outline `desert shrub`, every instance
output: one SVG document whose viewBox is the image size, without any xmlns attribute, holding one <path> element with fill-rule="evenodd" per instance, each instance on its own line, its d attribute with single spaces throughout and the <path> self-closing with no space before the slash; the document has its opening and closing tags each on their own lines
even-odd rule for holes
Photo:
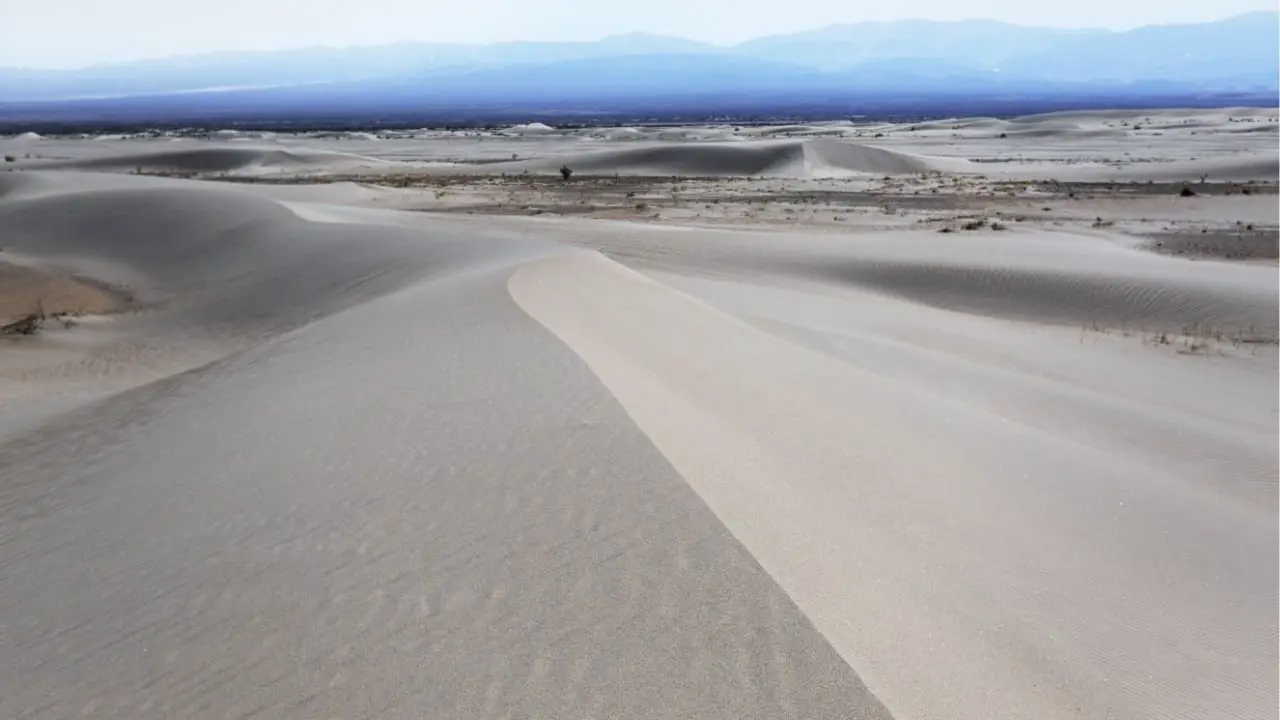
<svg viewBox="0 0 1280 720">
<path fill-rule="evenodd" d="M 566 165 L 562 165 L 559 171 L 565 181 L 569 180 L 573 173 L 573 170 Z"/>
<path fill-rule="evenodd" d="M 0 326 L 0 335 L 35 335 L 42 329 L 45 319 L 42 313 L 31 313 L 15 321 Z"/>
</svg>

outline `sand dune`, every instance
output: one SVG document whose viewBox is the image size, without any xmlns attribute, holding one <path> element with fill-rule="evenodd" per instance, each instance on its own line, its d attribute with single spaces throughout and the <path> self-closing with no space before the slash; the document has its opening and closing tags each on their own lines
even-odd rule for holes
<svg viewBox="0 0 1280 720">
<path fill-rule="evenodd" d="M 935 232 L 903 231 L 858 239 L 854 248 L 845 238 L 745 232 L 699 232 L 696 250 L 679 236 L 650 240 L 643 254 L 625 237 L 613 242 L 605 231 L 597 231 L 586 244 L 656 269 L 710 275 L 745 274 L 752 278 L 819 283 L 869 291 L 941 309 L 1080 329 L 1089 327 L 1152 333 L 1190 331 L 1273 341 L 1277 338 L 1276 279 L 1267 268 L 1221 264 L 1194 264 L 1116 245 L 1106 240 L 1079 234 L 1028 230 L 1009 234 L 997 233 L 956 241 Z"/>
<path fill-rule="evenodd" d="M 328 152 L 235 146 L 178 150 L 165 152 L 129 153 L 91 159 L 41 164 L 42 168 L 56 167 L 61 168 L 121 172 L 145 172 L 191 174 L 226 173 L 257 174 L 272 172 L 298 172 L 323 169 L 332 172 L 350 171 L 360 168 L 374 168 L 387 164 L 383 161 L 356 155 Z"/>
<path fill-rule="evenodd" d="M 919 156 L 902 152 L 832 140 L 820 139 L 800 141 L 779 141 L 751 144 L 690 144 L 649 147 L 560 156 L 547 160 L 500 163 L 488 168 L 492 171 L 556 173 L 563 163 L 581 174 L 721 176 L 826 177 L 861 174 L 876 175 L 914 174 L 941 170 L 964 171 L 968 166 L 964 161 Z"/>
<path fill-rule="evenodd" d="M 503 132 L 515 135 L 538 135 L 551 134 L 556 132 L 554 128 L 543 123 L 537 122 L 525 124 L 516 125 L 506 129 Z"/>
<path fill-rule="evenodd" d="M 375 235 L 359 253 L 340 252 L 352 241 L 342 227 L 307 223 L 281 204 L 233 187 L 196 187 L 173 181 L 158 187 L 145 178 L 133 189 L 129 178 L 119 182 L 117 189 L 43 195 L 0 205 L 0 219 L 9 248 L 62 260 L 72 266 L 82 259 L 109 282 L 136 287 L 141 299 L 179 303 L 182 324 L 215 324 L 225 328 L 253 324 L 259 330 L 291 327 L 396 288 L 429 272 L 443 272 L 483 255 L 483 247 L 452 243 L 423 247 L 421 236 L 389 228 L 367 230 Z M 94 260 L 129 269 L 118 277 Z"/>
<path fill-rule="evenodd" d="M 1275 111 L 1250 107 L 1218 110 L 1171 110 L 1075 111 L 1016 117 L 1007 119 L 987 118 L 955 118 L 854 130 L 853 135 L 865 139 L 867 133 L 879 133 L 900 140 L 922 138 L 932 142 L 941 139 L 959 140 L 981 138 L 999 138 L 1014 143 L 1019 140 L 1047 140 L 1116 141 L 1115 148 L 1133 154 L 1125 142 L 1140 137 L 1149 143 L 1156 137 L 1186 138 L 1197 135 L 1271 133 L 1280 129 Z M 1177 142 L 1169 139 L 1160 144 Z M 1143 150 L 1151 147 L 1144 143 Z"/>
<path fill-rule="evenodd" d="M 1264 717 L 1273 712 L 1275 640 L 1274 577 L 1274 452 L 1261 444 L 1265 426 L 1236 426 L 1217 437 L 1180 435 L 1198 422 L 1185 415 L 1174 432 L 1208 454 L 1175 471 L 1160 447 L 1132 430 L 1169 389 L 1160 383 L 1121 392 L 1127 402 L 1099 404 L 1091 376 L 1124 366 L 1108 350 L 1084 352 L 1072 335 L 1037 335 L 1038 348 L 1000 343 L 990 354 L 959 342 L 866 333 L 867 318 L 892 311 L 889 304 L 856 302 L 722 277 L 679 284 L 715 304 L 714 308 L 595 257 L 556 258 L 521 268 L 510 282 L 517 301 L 583 356 L 647 434 L 895 712 L 907 717 Z M 1094 364 L 1033 380 L 1053 355 Z M 966 339 L 978 327 L 956 317 L 926 331 Z M 1220 487 L 1201 474 L 1214 468 L 1253 487 Z M 1168 535 L 1174 526 L 1212 534 L 1210 545 Z M 1152 361 L 1145 370 L 1167 382 L 1183 371 Z M 1261 563 L 1242 561 L 1245 547 L 1268 555 Z M 823 352 L 809 353 L 792 343 L 804 336 Z M 773 321 L 742 323 L 724 310 Z M 876 615 L 876 627 L 849 620 Z M 1229 574 L 1234 590 L 1217 586 Z M 1252 450 L 1236 450 L 1245 436 Z"/>
<path fill-rule="evenodd" d="M 910 123 L 811 123 L 780 126 L 714 124 L 677 127 L 644 126 L 611 128 L 552 127 L 538 124 L 505 129 L 290 133 L 208 132 L 199 136 L 224 138 L 214 143 L 192 137 L 113 136 L 112 141 L 91 143 L 52 136 L 34 143 L 0 137 L 0 149 L 17 160 L 9 169 L 74 168 L 115 172 L 195 173 L 245 175 L 430 173 L 435 174 L 474 174 L 479 171 L 555 173 L 562 162 L 578 163 L 597 173 L 724 176 L 745 175 L 798 178 L 847 177 L 924 172 L 1013 172 L 1024 178 L 1055 176 L 1063 163 L 1076 179 L 1110 180 L 1168 179 L 1140 174 L 1172 160 L 1189 163 L 1224 161 L 1236 154 L 1274 156 L 1274 145 L 1264 142 L 1280 130 L 1280 119 L 1273 108 L 1231 108 L 1219 110 L 1143 110 L 1070 112 L 1012 118 L 956 118 Z M 1275 180 L 1269 165 L 1223 179 Z M 1000 160 L 999 167 L 970 167 L 973 160 Z"/>
<path fill-rule="evenodd" d="M 637 128 L 631 127 L 619 127 L 617 128 L 604 128 L 592 133 L 591 137 L 608 141 L 623 141 L 640 139 L 644 137 L 644 133 Z"/>
<path fill-rule="evenodd" d="M 745 128 L 734 132 L 743 137 L 837 137 L 844 137 L 850 134 L 851 127 L 846 125 L 786 125 L 782 126 L 764 126 L 756 128 Z"/>
<path fill-rule="evenodd" d="M 572 354 L 514 307 L 504 285 L 512 266 L 555 250 L 547 243 L 414 231 L 402 227 L 308 222 L 280 205 L 236 190 L 200 187 L 120 188 L 0 202 L 0 231 L 24 248 L 130 268 L 173 301 L 151 312 L 139 333 L 180 334 L 202 328 L 258 337 L 218 362 L 51 416 L 38 427 L 0 438 L 0 506 L 6 574 L 0 613 L 23 621 L 6 626 L 0 713 L 60 718 L 94 708 L 133 717 L 214 717 L 263 711 L 308 716 L 382 714 L 448 716 L 546 715 L 888 717 L 856 676 L 708 511 Z M 90 595 L 73 592 L 80 581 L 96 588 Z"/>
<path fill-rule="evenodd" d="M 1272 341 L 1277 339 L 1274 286 L 1256 273 L 1243 273 L 1218 279 L 1153 275 L 1118 271 L 1073 273 L 1059 269 L 1015 267 L 996 263 L 990 265 L 895 262 L 820 262 L 809 268 L 813 273 L 947 309 L 1058 324 L 1171 333 L 1188 331 Z"/>
<path fill-rule="evenodd" d="M 803 144 L 791 142 L 745 148 L 721 144 L 693 145 L 674 145 L 587 153 L 541 161 L 502 163 L 498 167 L 510 167 L 511 171 L 557 172 L 562 164 L 568 165 L 581 174 L 676 175 L 712 176 L 719 175 L 761 175 L 776 172 L 781 168 L 793 168 L 803 159 Z"/>
<path fill-rule="evenodd" d="M 1011 123 L 1000 131 L 1003 135 L 1024 138 L 1069 138 L 1073 137 L 1110 138 L 1123 137 L 1126 133 L 1124 129 L 1108 128 L 1087 128 L 1071 123 L 1038 123 L 1031 125 L 1020 125 Z"/>
<path fill-rule="evenodd" d="M 276 151 L 224 146 L 77 161 L 66 142 L 0 176 L 0 257 L 125 289 L 137 304 L 107 320 L 0 343 L 0 717 L 584 717 L 1036 719 L 1274 718 L 1280 624 L 1277 614 L 1277 279 L 1274 264 L 1193 261 L 1147 252 L 1092 217 L 1154 215 L 1189 228 L 1218 212 L 1268 225 L 1274 195 L 1141 196 L 1031 193 L 1004 202 L 1047 219 L 940 234 L 935 213 L 991 215 L 994 193 L 893 195 L 891 213 L 869 187 L 918 186 L 882 176 L 980 168 L 950 143 L 946 123 L 861 144 L 828 140 L 746 140 L 654 145 L 651 132 L 614 150 L 560 131 L 429 153 L 431 140 L 330 140 L 353 154 L 307 154 L 319 138 L 282 139 Z M 671 219 L 637 217 L 636 201 L 658 184 L 422 177 L 428 188 L 222 183 L 128 174 L 139 160 L 205 174 L 283 167 L 328 174 L 377 143 L 398 167 L 457 173 L 554 173 L 563 162 L 585 175 L 761 175 L 779 180 L 698 184 L 790 196 L 779 218 L 840 214 L 832 228 L 694 224 L 712 198 Z M 459 214 L 453 195 L 498 193 L 495 212 L 521 208 L 515 189 L 618 196 L 630 220 Z M 1235 134 L 1238 151 L 1131 164 L 1122 174 L 1210 167 L 1243 175 L 1272 167 L 1257 138 Z M 1104 115 L 1024 121 L 1067 138 L 1112 121 Z M 1033 166 L 1060 179 L 1105 168 L 1091 163 Z M 977 133 L 1007 154 L 1042 142 L 997 139 L 981 119 Z"/>
<path fill-rule="evenodd" d="M 1270 120 L 1274 121 L 1275 109 L 1242 107 L 1214 109 L 1180 109 L 1174 108 L 1156 109 L 1093 110 L 1064 111 L 1023 116 L 1010 120 L 1016 123 L 1052 123 L 1066 120 L 1082 123 L 1144 120 L 1148 118 L 1158 121 L 1173 121 L 1183 123 L 1210 122 L 1224 124 L 1230 119 L 1244 118 Z"/>
</svg>

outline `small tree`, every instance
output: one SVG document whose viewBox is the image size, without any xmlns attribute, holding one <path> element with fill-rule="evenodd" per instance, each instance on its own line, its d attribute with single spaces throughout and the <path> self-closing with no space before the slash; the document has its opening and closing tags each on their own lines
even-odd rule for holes
<svg viewBox="0 0 1280 720">
<path fill-rule="evenodd" d="M 568 181 L 573 173 L 573 170 L 566 165 L 562 165 L 560 169 L 560 173 L 562 176 L 563 180 Z"/>
</svg>

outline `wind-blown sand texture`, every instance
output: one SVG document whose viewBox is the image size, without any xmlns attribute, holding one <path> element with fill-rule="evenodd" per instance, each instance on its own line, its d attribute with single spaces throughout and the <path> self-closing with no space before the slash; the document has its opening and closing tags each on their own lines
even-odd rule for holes
<svg viewBox="0 0 1280 720">
<path fill-rule="evenodd" d="M 1261 248 L 1278 224 L 1266 132 L 1233 133 L 1238 117 L 1264 127 L 1275 112 L 1141 114 L 1143 124 L 1212 129 L 1219 151 L 1167 162 L 1256 169 L 1230 177 L 1122 183 L 1139 165 L 1028 160 L 1005 176 L 989 171 L 1019 127 L 1104 136 L 1138 116 L 1122 113 L 867 127 L 744 128 L 709 141 L 707 128 L 634 130 L 668 137 L 634 148 L 619 129 L 511 131 L 480 139 L 248 138 L 245 145 L 283 144 L 286 156 L 229 145 L 242 140 L 21 139 L 31 153 L 0 174 L 0 279 L 24 274 L 24 299 L 53 277 L 129 298 L 128 305 L 83 308 L 84 322 L 0 341 L 0 715 L 7 717 L 150 717 L 1271 718 L 1277 702 L 1277 271 L 1264 251 L 1240 261 L 1190 258 L 1150 244 L 1200 226 Z M 950 155 L 926 148 L 929 133 L 982 132 Z M 468 158 L 404 157 L 415 141 Z M 552 176 L 564 162 L 578 167 L 570 182 Z"/>
</svg>

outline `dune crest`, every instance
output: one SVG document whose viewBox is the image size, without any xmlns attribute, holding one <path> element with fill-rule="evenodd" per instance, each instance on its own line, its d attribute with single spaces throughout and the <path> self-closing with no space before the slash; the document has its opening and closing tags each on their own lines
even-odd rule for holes
<svg viewBox="0 0 1280 720">
<path fill-rule="evenodd" d="M 514 172 L 527 171 L 551 173 L 566 164 L 580 174 L 607 175 L 678 175 L 704 177 L 731 176 L 755 176 L 784 178 L 903 175 L 945 170 L 961 172 L 970 168 L 964 159 L 934 158 L 881 148 L 828 139 L 811 139 L 752 143 L 687 143 L 564 155 L 548 161 L 520 161 L 494 164 L 488 170 Z"/>
</svg>

